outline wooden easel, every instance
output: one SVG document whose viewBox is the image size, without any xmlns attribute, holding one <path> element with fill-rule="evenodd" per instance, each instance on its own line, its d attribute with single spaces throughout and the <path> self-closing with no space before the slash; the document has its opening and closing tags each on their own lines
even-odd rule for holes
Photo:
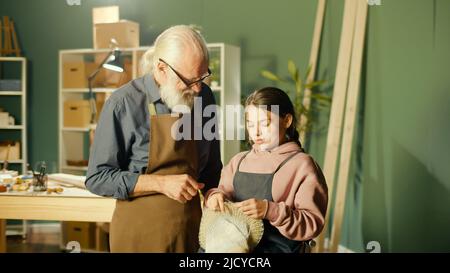
<svg viewBox="0 0 450 273">
<path fill-rule="evenodd" d="M 363 53 L 368 5 L 366 0 L 345 0 L 344 17 L 336 74 L 336 79 L 334 89 L 325 155 L 324 170 L 324 174 L 327 181 L 330 199 L 328 203 L 328 207 L 324 230 L 318 238 L 317 245 L 317 252 L 337 252 L 339 244 L 342 222 L 344 214 L 345 199 L 346 195 L 352 151 L 352 146 L 355 124 Z M 337 159 L 339 152 L 340 147 L 340 165 L 338 176 L 331 237 L 329 248 L 326 248 L 324 240 L 330 219 L 330 211 L 334 189 L 334 183 L 337 165 Z M 342 123 L 344 115 L 344 105 L 345 107 L 345 120 L 344 125 Z M 342 132 L 342 124 L 345 130 Z M 341 138 L 343 132 L 342 145 Z"/>
<path fill-rule="evenodd" d="M 0 56 L 7 56 L 13 54 L 17 57 L 21 57 L 21 52 L 16 33 L 14 25 L 14 21 L 10 20 L 8 16 L 3 16 L 3 25 L 1 21 L 0 22 Z M 4 37 L 4 41 L 3 43 L 3 39 Z"/>
</svg>

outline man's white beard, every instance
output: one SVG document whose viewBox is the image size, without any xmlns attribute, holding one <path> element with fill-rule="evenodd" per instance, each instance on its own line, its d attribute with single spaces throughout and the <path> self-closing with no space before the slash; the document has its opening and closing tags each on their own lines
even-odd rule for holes
<svg viewBox="0 0 450 273">
<path fill-rule="evenodd" d="M 172 111 L 179 112 L 186 112 L 182 110 L 190 111 L 192 108 L 194 103 L 194 99 L 196 95 L 194 91 L 190 89 L 182 91 L 176 89 L 175 85 L 168 83 L 168 84 L 160 86 L 160 95 L 162 100 Z"/>
</svg>

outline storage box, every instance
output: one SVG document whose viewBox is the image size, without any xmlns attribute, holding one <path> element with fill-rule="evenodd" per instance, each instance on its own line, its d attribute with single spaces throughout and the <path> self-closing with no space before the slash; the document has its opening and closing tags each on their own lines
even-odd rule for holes
<svg viewBox="0 0 450 273">
<path fill-rule="evenodd" d="M 124 62 L 124 70 L 122 73 L 116 72 L 110 70 L 104 69 L 102 80 L 103 80 L 103 85 L 108 88 L 118 88 L 127 83 L 132 79 L 132 68 L 131 61 L 127 58 Z M 97 83 L 100 84 L 100 82 Z"/>
<path fill-rule="evenodd" d="M 9 124 L 9 113 L 7 112 L 0 112 L 0 127 L 7 127 Z"/>
<path fill-rule="evenodd" d="M 0 82 L 0 91 L 21 91 L 22 87 L 21 84 L 21 80 L 7 79 L 1 79 Z"/>
<path fill-rule="evenodd" d="M 79 243 L 82 250 L 95 249 L 95 232 L 96 224 L 88 222 L 63 222 L 62 227 L 63 243 L 65 247 L 69 241 L 75 241 Z"/>
<path fill-rule="evenodd" d="M 93 20 L 93 25 L 103 23 L 114 23 L 119 21 L 119 7 L 117 6 L 103 6 L 105 7 L 101 7 L 93 8 L 92 12 Z"/>
<path fill-rule="evenodd" d="M 88 160 L 66 160 L 66 162 L 68 166 L 72 166 L 83 167 L 88 166 Z"/>
<path fill-rule="evenodd" d="M 1 141 L 0 144 L 0 161 L 1 161 L 5 160 L 9 144 L 11 145 L 9 149 L 8 161 L 16 160 L 20 160 L 21 159 L 20 152 L 20 142 L 18 141 Z"/>
<path fill-rule="evenodd" d="M 94 62 L 73 61 L 71 62 L 63 62 L 63 88 L 88 88 L 88 78 L 93 71 L 97 68 Z M 97 75 L 97 76 L 93 85 L 95 86 L 95 82 L 100 80 L 101 75 Z"/>
<path fill-rule="evenodd" d="M 91 117 L 91 113 L 89 100 L 68 100 L 64 102 L 64 123 L 63 121 L 65 127 L 85 127 L 89 126 Z"/>
<path fill-rule="evenodd" d="M 110 43 L 113 38 L 117 41 L 119 48 L 130 48 L 139 47 L 140 42 L 139 29 L 139 24 L 135 22 L 124 20 L 114 23 L 103 23 L 94 25 L 93 33 L 94 49 L 106 48 L 110 48 Z"/>
</svg>

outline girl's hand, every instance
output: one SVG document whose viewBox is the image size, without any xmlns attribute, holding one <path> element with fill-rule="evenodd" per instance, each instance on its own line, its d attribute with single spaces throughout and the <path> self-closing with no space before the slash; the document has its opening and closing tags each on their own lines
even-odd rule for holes
<svg viewBox="0 0 450 273">
<path fill-rule="evenodd" d="M 215 211 L 219 210 L 222 212 L 224 212 L 225 211 L 224 206 L 224 195 L 220 191 L 209 196 L 206 203 L 206 207 L 210 209 L 217 210 Z"/>
<path fill-rule="evenodd" d="M 266 200 L 261 200 L 252 198 L 241 202 L 235 203 L 234 204 L 235 208 L 236 207 L 246 215 L 253 218 L 258 219 L 264 219 L 268 209 L 268 201 Z"/>
</svg>

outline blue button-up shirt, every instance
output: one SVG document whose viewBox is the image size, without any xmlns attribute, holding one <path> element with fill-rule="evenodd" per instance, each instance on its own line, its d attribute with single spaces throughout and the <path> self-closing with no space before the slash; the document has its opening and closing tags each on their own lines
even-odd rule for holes
<svg viewBox="0 0 450 273">
<path fill-rule="evenodd" d="M 170 113 L 168 107 L 161 101 L 159 88 L 156 84 L 152 75 L 148 75 L 134 80 L 126 84 L 114 92 L 104 105 L 96 129 L 94 142 L 90 152 L 89 163 L 85 184 L 88 190 L 98 195 L 112 197 L 125 201 L 133 191 L 139 176 L 145 173 L 149 158 L 149 139 L 150 121 L 148 107 L 148 103 L 154 103 L 158 114 Z M 222 164 L 220 157 L 220 146 L 218 138 L 206 141 L 202 135 L 202 139 L 197 141 L 199 165 L 199 177 L 198 182 L 205 183 L 204 191 L 217 186 L 219 181 Z M 207 85 L 203 84 L 199 96 L 202 100 L 202 112 L 205 107 L 215 103 L 215 99 L 211 90 Z M 216 129 L 218 129 L 217 116 L 203 118 L 200 124 L 202 128 L 210 119 L 214 119 Z"/>
</svg>

